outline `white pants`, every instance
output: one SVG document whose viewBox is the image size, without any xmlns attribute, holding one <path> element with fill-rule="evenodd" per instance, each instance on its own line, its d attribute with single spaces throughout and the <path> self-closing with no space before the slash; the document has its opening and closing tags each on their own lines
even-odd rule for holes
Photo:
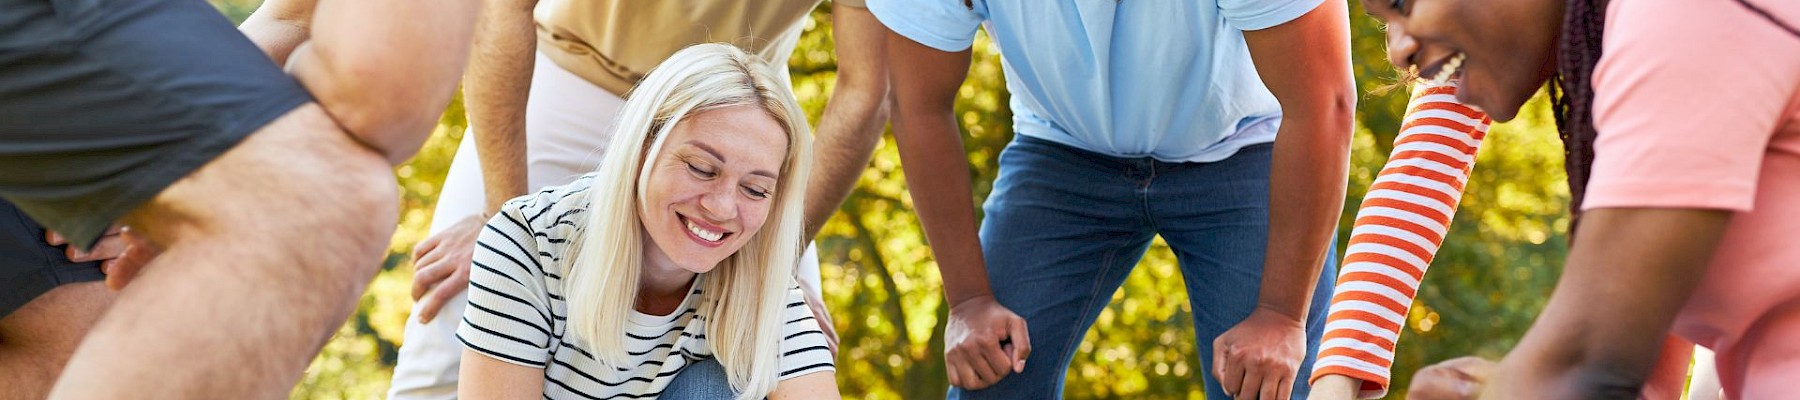
<svg viewBox="0 0 1800 400">
<path fill-rule="evenodd" d="M 563 184 L 594 170 L 610 138 L 609 132 L 625 100 L 568 72 L 540 53 L 536 58 L 526 111 L 528 187 L 532 190 Z M 421 325 L 416 307 L 406 322 L 403 345 L 399 351 L 389 393 L 389 399 L 420 400 L 455 399 L 462 345 L 455 336 L 467 298 L 460 294 L 446 303 L 433 321 Z M 486 205 L 483 179 L 471 131 L 465 134 L 449 169 L 438 200 L 429 232 L 434 234 L 469 216 L 478 215 Z M 814 288 L 820 287 L 816 250 L 809 246 L 799 268 L 801 278 Z"/>
</svg>

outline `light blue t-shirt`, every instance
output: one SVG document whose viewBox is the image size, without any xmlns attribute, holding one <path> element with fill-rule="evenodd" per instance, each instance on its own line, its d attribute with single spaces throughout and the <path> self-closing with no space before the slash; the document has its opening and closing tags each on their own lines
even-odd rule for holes
<svg viewBox="0 0 1800 400">
<path fill-rule="evenodd" d="M 1149 157 L 1172 162 L 1210 162 L 1227 158 L 1244 146 L 1274 141 L 1282 110 L 1255 70 L 1241 31 L 1264 29 L 1293 20 L 1320 5 L 1321 0 L 974 0 L 972 9 L 961 0 L 867 0 L 868 9 L 890 30 L 941 51 L 961 51 L 971 47 L 978 26 L 983 25 L 999 47 L 1017 133 L 1118 157 Z"/>
</svg>

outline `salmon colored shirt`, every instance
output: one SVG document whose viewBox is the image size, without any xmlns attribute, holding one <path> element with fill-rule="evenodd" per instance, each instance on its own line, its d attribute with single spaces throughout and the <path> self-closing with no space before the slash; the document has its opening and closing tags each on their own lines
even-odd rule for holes
<svg viewBox="0 0 1800 400">
<path fill-rule="evenodd" d="M 1733 399 L 1793 398 L 1795 381 L 1800 380 L 1800 38 L 1734 0 L 1630 0 L 1610 2 L 1603 43 L 1604 54 L 1595 73 L 1596 160 L 1583 209 L 1620 208 L 1718 209 L 1735 212 L 1703 279 L 1672 327 L 1675 334 L 1716 351 L 1721 383 Z M 1789 26 L 1800 25 L 1800 2 L 1785 0 L 1747 0 Z"/>
</svg>

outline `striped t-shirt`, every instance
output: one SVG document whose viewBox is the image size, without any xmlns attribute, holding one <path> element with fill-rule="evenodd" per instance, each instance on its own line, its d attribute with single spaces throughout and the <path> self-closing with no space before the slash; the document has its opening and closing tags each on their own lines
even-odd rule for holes
<svg viewBox="0 0 1800 400">
<path fill-rule="evenodd" d="M 570 290 L 609 290 L 605 288 L 567 288 L 562 280 L 568 270 L 561 258 L 568 254 L 576 224 L 583 220 L 587 204 L 585 193 L 592 184 L 591 174 L 564 186 L 554 187 L 507 202 L 480 234 L 473 258 L 467 307 L 457 336 L 467 348 L 505 362 L 545 369 L 544 395 L 554 399 L 593 398 L 654 398 L 690 363 L 712 357 L 713 351 L 706 337 L 706 311 L 698 307 L 703 297 L 700 281 L 706 279 L 706 273 L 697 278 L 692 291 L 672 315 L 659 316 L 630 311 L 626 333 L 627 367 L 606 368 L 569 333 L 566 298 Z M 836 369 L 824 338 L 797 285 L 788 294 L 780 348 L 780 380 Z"/>
</svg>

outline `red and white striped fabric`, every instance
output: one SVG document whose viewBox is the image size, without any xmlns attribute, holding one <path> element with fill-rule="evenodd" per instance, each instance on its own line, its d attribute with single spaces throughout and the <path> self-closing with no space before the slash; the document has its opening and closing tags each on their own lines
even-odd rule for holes
<svg viewBox="0 0 1800 400">
<path fill-rule="evenodd" d="M 1486 114 L 1456 101 L 1454 85 L 1419 84 L 1413 93 L 1391 155 L 1363 199 L 1346 249 L 1312 379 L 1337 374 L 1362 380 L 1358 395 L 1363 398 L 1382 397 L 1387 392 L 1396 342 L 1423 276 L 1443 241 L 1462 194 L 1478 150 L 1491 122 Z"/>
</svg>

